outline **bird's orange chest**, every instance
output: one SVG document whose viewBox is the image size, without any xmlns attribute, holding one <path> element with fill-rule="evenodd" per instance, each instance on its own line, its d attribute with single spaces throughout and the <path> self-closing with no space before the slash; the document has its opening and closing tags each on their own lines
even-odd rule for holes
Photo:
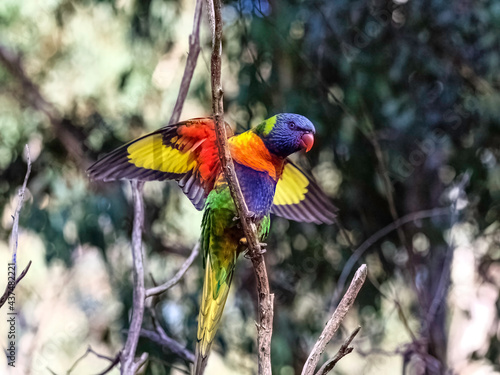
<svg viewBox="0 0 500 375">
<path fill-rule="evenodd" d="M 251 131 L 248 131 L 237 136 L 231 137 L 228 141 L 231 154 L 235 162 L 256 171 L 267 173 L 271 179 L 277 182 L 281 175 L 283 170 L 284 159 L 277 157 L 269 152 L 261 138 Z"/>
</svg>

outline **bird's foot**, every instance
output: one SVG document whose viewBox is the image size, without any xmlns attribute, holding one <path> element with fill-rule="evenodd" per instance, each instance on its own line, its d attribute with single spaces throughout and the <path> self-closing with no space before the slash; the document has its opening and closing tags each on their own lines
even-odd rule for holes
<svg viewBox="0 0 500 375">
<path fill-rule="evenodd" d="M 267 251 L 267 243 L 265 243 L 261 242 L 260 245 L 260 254 L 262 255 L 266 253 Z"/>
<path fill-rule="evenodd" d="M 252 257 L 251 253 L 248 248 L 248 241 L 246 237 L 244 237 L 240 239 L 240 245 L 247 246 L 247 248 L 244 253 L 244 257 L 248 259 L 249 259 Z M 257 252 L 258 255 L 262 255 L 266 253 L 267 251 L 266 246 L 267 248 L 267 243 L 260 242 L 259 244 L 260 246 L 260 251 Z"/>
<path fill-rule="evenodd" d="M 256 213 L 252 211 L 248 211 L 247 216 L 247 218 L 251 220 L 251 221 L 255 223 L 258 219 L 257 215 Z"/>
</svg>

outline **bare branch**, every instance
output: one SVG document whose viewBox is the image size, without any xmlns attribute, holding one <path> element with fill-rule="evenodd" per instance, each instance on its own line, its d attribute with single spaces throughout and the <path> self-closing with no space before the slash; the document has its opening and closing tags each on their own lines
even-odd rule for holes
<svg viewBox="0 0 500 375">
<path fill-rule="evenodd" d="M 114 359 L 107 368 L 106 368 L 101 372 L 96 375 L 104 375 L 111 371 L 120 361 L 121 352 L 119 352 Z"/>
<path fill-rule="evenodd" d="M 200 250 L 200 246 L 199 241 L 194 247 L 189 257 L 183 264 L 177 273 L 169 280 L 162 285 L 153 287 L 146 290 L 146 298 L 151 296 L 158 295 L 166 291 L 178 283 L 192 264 L 198 255 Z"/>
<path fill-rule="evenodd" d="M 131 183 L 134 202 L 134 218 L 132 238 L 133 276 L 134 285 L 132 314 L 130 327 L 125 345 L 120 357 L 121 367 L 121 373 L 128 375 L 134 374 L 142 364 L 143 356 L 141 356 L 141 361 L 135 363 L 135 354 L 140 333 L 144 313 L 145 303 L 144 269 L 142 253 L 142 233 L 144 218 L 144 206 L 142 196 L 142 189 L 145 182 L 133 180 Z"/>
<path fill-rule="evenodd" d="M 238 182 L 230 152 L 227 143 L 227 137 L 223 114 L 223 92 L 221 84 L 222 21 L 220 0 L 207 0 L 209 11 L 210 22 L 213 27 L 213 39 L 211 65 L 212 105 L 217 139 L 217 143 L 222 169 L 236 207 L 248 245 L 249 253 L 256 274 L 259 304 L 258 345 L 258 352 L 259 374 L 271 374 L 271 356 L 270 349 L 271 345 L 274 295 L 270 294 L 269 284 L 265 264 L 255 223 L 249 211 Z"/>
<path fill-rule="evenodd" d="M 5 291 L 0 300 L 0 309 L 7 300 L 10 294 L 12 294 L 17 285 L 27 273 L 31 265 L 31 260 L 18 278 L 16 280 L 17 270 L 17 257 L 19 230 L 19 219 L 24 200 L 27 184 L 31 171 L 32 164 L 31 162 L 29 146 L 26 144 L 27 169 L 22 187 L 18 190 L 18 203 L 13 218 L 13 226 L 10 240 L 12 248 L 12 256 L 10 265 L 12 265 L 13 271 L 13 276 L 9 277 L 9 281 L 6 286 Z"/>
<path fill-rule="evenodd" d="M 428 330 L 431 326 L 436 314 L 444 301 L 446 301 L 445 295 L 450 283 L 451 263 L 453 259 L 454 247 L 455 246 L 453 237 L 450 237 L 449 244 L 446 251 L 442 270 L 437 288 L 428 311 L 425 318 L 424 325 L 424 330 Z M 458 183 L 454 187 L 456 190 L 456 194 L 452 198 L 449 210 L 450 216 L 450 234 L 458 218 L 458 211 L 457 204 L 459 199 L 463 198 L 465 188 L 468 184 L 470 179 L 470 172 L 466 172 Z"/>
<path fill-rule="evenodd" d="M 134 209 L 135 213 L 132 246 L 134 269 L 134 287 L 132 317 L 126 343 L 121 355 L 121 360 L 122 366 L 121 370 L 122 374 L 134 374 L 146 361 L 148 356 L 147 353 L 143 353 L 138 361 L 134 363 L 134 358 L 141 329 L 145 306 L 145 298 L 165 291 L 177 283 L 187 270 L 194 260 L 199 251 L 199 247 L 195 246 L 191 255 L 173 279 L 161 286 L 149 289 L 146 293 L 144 282 L 144 272 L 141 235 L 144 217 L 144 209 L 142 197 L 142 192 L 143 182 L 132 181 L 132 187 L 134 198 Z M 178 96 L 169 122 L 170 124 L 178 122 L 190 85 L 197 61 L 200 50 L 200 27 L 202 8 L 202 4 L 201 0 L 197 0 L 193 24 L 193 31 L 189 38 L 189 52 Z"/>
<path fill-rule="evenodd" d="M 150 330 L 142 329 L 139 336 L 147 338 L 156 343 L 162 346 L 180 357 L 184 360 L 188 362 L 193 363 L 195 358 L 194 354 L 179 343 L 165 334 L 164 335 L 160 333 Z"/>
<path fill-rule="evenodd" d="M 324 329 L 313 348 L 302 370 L 302 375 L 313 375 L 321 354 L 324 352 L 326 346 L 330 341 L 340 326 L 344 318 L 352 306 L 360 290 L 366 279 L 367 273 L 367 267 L 363 264 L 357 271 L 348 289 L 337 308 L 327 323 Z"/>
<path fill-rule="evenodd" d="M 28 180 L 30 175 L 32 166 L 29 147 L 30 146 L 26 145 L 27 169 L 22 187 L 20 189 L 18 192 L 18 198 L 19 198 L 16 210 L 14 216 L 13 226 L 11 236 L 11 245 L 13 249 L 12 254 L 12 262 L 16 270 L 17 266 L 17 262 L 18 236 L 19 218 L 22 207 L 24 202 L 24 198 Z"/>
<path fill-rule="evenodd" d="M 200 51 L 200 27 L 202 11 L 202 0 L 196 0 L 192 33 L 189 37 L 189 48 L 188 57 L 183 75 L 179 92 L 172 114 L 170 119 L 169 124 L 178 123 L 182 110 L 190 85 L 197 62 Z"/>
<path fill-rule="evenodd" d="M 141 330 L 141 336 L 150 338 L 149 339 L 158 343 L 172 352 L 185 360 L 185 361 L 193 363 L 195 358 L 194 354 L 189 351 L 181 344 L 169 337 L 161 325 L 157 317 L 155 307 L 158 300 L 158 295 L 152 295 L 152 297 L 149 301 L 148 310 L 150 311 L 152 323 L 155 331 L 150 331 L 145 329 Z M 198 243 L 193 250 L 192 254 L 200 250 Z M 154 278 L 152 282 L 156 285 Z M 192 256 L 193 261 L 196 256 Z M 184 268 L 186 263 L 182 266 Z M 187 270 L 188 267 L 185 268 Z M 183 276 L 179 276 L 179 278 Z"/>
<path fill-rule="evenodd" d="M 315 375 L 325 375 L 332 370 L 337 363 L 345 356 L 353 351 L 353 348 L 349 346 L 355 337 L 359 332 L 362 327 L 358 326 L 345 341 L 340 348 L 337 353 L 335 357 L 327 361 L 318 371 Z"/>
<path fill-rule="evenodd" d="M 66 375 L 70 375 L 73 370 L 75 369 L 79 362 L 80 362 L 90 354 L 94 354 L 97 358 L 105 359 L 111 362 L 109 366 L 97 375 L 103 375 L 107 373 L 115 366 L 119 363 L 120 353 L 119 353 L 113 358 L 107 357 L 109 356 L 102 355 L 93 350 L 90 345 L 89 345 L 85 353 L 75 361 L 71 367 L 67 370 Z"/>
<path fill-rule="evenodd" d="M 3 294 L 0 298 L 0 308 L 4 305 L 7 300 L 9 296 L 14 290 L 17 285 L 24 277 L 27 273 L 32 263 L 31 259 L 28 264 L 16 280 L 13 286 L 12 286 L 8 284 Z"/>
</svg>

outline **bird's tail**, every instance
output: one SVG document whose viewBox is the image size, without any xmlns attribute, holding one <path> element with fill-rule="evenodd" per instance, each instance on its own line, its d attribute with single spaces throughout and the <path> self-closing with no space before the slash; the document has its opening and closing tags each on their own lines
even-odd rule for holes
<svg viewBox="0 0 500 375">
<path fill-rule="evenodd" d="M 193 375 L 200 375 L 204 372 L 208 359 L 211 346 L 218 328 L 223 311 L 226 302 L 232 279 L 235 261 L 235 255 L 225 258 L 224 267 L 220 268 L 218 263 L 216 266 L 211 259 L 209 254 L 206 259 L 202 298 L 198 322 L 197 341 Z M 219 268 L 217 272 L 213 269 Z"/>
</svg>

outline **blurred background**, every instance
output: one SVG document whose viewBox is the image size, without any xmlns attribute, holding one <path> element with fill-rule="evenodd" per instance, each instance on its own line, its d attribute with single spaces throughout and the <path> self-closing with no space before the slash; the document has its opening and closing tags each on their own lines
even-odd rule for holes
<svg viewBox="0 0 500 375">
<path fill-rule="evenodd" d="M 342 328 L 327 349 L 327 357 L 332 357 L 345 337 L 360 323 L 362 330 L 354 342 L 355 351 L 340 361 L 333 371 L 338 374 L 500 374 L 500 328 L 499 324 L 500 250 L 500 1 L 393 0 L 327 1 L 240 0 L 224 2 L 223 80 L 226 120 L 241 132 L 273 114 L 286 111 L 303 114 L 313 121 L 318 132 L 313 150 L 297 161 L 310 170 L 338 208 L 341 227 L 306 225 L 274 217 L 266 259 L 272 290 L 276 296 L 272 355 L 274 375 L 297 374 L 336 304 L 335 289 L 345 287 L 361 262 L 368 265 L 369 277 Z M 0 366 L 15 374 L 97 374 L 110 363 L 91 354 L 72 366 L 88 347 L 112 358 L 123 346 L 132 296 L 130 240 L 132 220 L 131 196 L 129 183 L 90 183 L 84 170 L 102 154 L 139 135 L 167 124 L 176 99 L 187 54 L 195 3 L 190 0 L 1 0 L 0 5 L 0 260 L 0 288 L 7 282 L 7 264 L 11 256 L 9 240 L 17 198 L 26 170 L 25 144 L 29 144 L 33 167 L 20 220 L 18 270 L 33 260 L 31 268 L 16 290 L 18 360 L 13 370 L 2 355 Z M 187 257 L 199 237 L 201 216 L 174 183 L 145 184 L 146 217 L 144 243 L 147 256 L 146 285 L 170 279 Z M 255 283 L 251 262 L 241 257 L 207 374 L 256 374 Z M 193 351 L 203 268 L 199 257 L 180 283 L 162 296 L 154 311 L 169 335 Z M 210 115 L 211 105 L 209 77 L 210 37 L 204 12 L 201 37 L 202 50 L 181 119 Z M 187 368 L 184 360 L 143 338 L 137 352 L 150 352 L 147 374 L 184 374 Z M 0 343 L 7 348 L 6 304 L 0 311 Z M 151 326 L 150 312 L 145 312 L 144 327 Z"/>
</svg>

